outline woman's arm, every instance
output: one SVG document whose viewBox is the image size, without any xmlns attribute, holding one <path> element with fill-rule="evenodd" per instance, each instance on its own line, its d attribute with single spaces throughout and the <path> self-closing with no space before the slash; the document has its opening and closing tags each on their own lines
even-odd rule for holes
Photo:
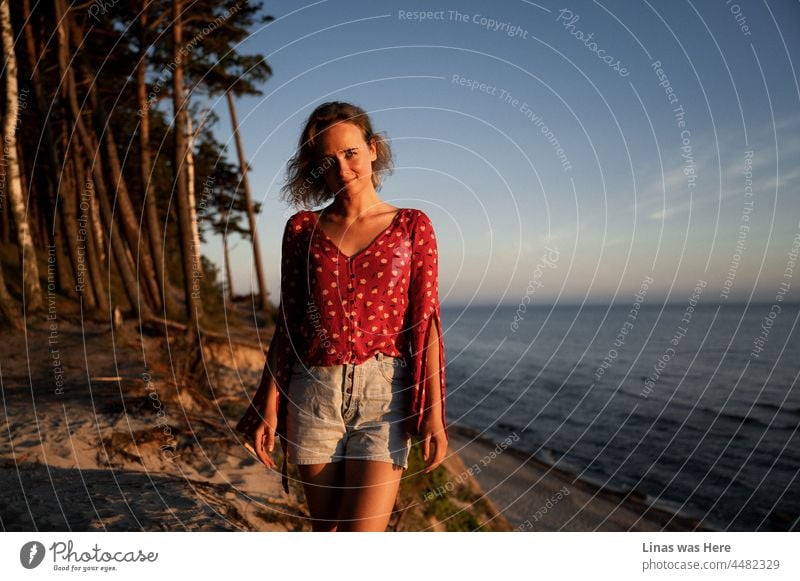
<svg viewBox="0 0 800 581">
<path fill-rule="evenodd" d="M 302 291 L 302 273 L 295 231 L 297 227 L 291 218 L 287 223 L 283 233 L 281 264 L 281 297 L 277 314 L 278 318 L 267 356 L 257 394 L 253 402 L 260 419 L 256 428 L 254 447 L 257 455 L 266 466 L 274 467 L 274 463 L 267 453 L 272 451 L 280 422 L 278 404 L 280 396 L 286 393 L 291 377 L 291 370 L 297 358 L 296 348 L 297 331 L 300 325 L 301 312 L 299 307 Z"/>
<path fill-rule="evenodd" d="M 256 428 L 252 444 L 256 455 L 267 467 L 275 469 L 276 465 L 270 455 L 274 448 L 276 431 L 278 422 L 277 413 L 277 385 L 275 381 L 275 370 L 280 338 L 279 327 L 276 327 L 276 331 L 271 342 L 258 391 L 264 391 L 260 413 L 261 420 Z"/>
<path fill-rule="evenodd" d="M 269 347 L 259 389 L 266 389 L 266 397 L 262 412 L 265 418 L 269 412 L 276 410 L 276 403 L 277 385 L 274 379 L 276 375 L 277 352 L 281 347 L 280 343 L 282 335 L 278 331 L 277 325 L 275 333 Z"/>
<path fill-rule="evenodd" d="M 425 410 L 422 424 L 423 450 L 423 457 L 426 462 L 425 473 L 431 472 L 444 460 L 448 446 L 443 417 L 443 408 L 441 382 L 439 366 L 440 359 L 441 339 L 436 321 L 436 316 L 431 316 L 429 320 L 430 329 L 429 338 L 426 347 L 426 368 L 423 372 L 426 376 Z"/>
<path fill-rule="evenodd" d="M 441 399 L 441 381 L 439 369 L 439 353 L 441 348 L 441 339 L 439 335 L 438 327 L 435 323 L 435 317 L 429 319 L 430 330 L 428 343 L 426 347 L 427 354 L 426 361 L 427 368 L 425 373 L 428 380 L 427 384 L 429 387 L 426 394 L 426 414 L 432 417 L 432 419 L 438 419 L 440 424 L 443 424 L 442 420 Z"/>
<path fill-rule="evenodd" d="M 436 468 L 444 459 L 447 449 L 444 391 L 444 351 L 438 294 L 438 250 L 433 225 L 426 214 L 419 212 L 414 227 L 410 288 L 409 297 L 412 302 L 412 320 L 421 325 L 416 331 L 418 339 L 413 348 L 422 352 L 422 366 L 415 370 L 422 394 L 419 434 L 423 440 L 423 456 L 426 461 L 424 472 L 429 472 Z"/>
</svg>

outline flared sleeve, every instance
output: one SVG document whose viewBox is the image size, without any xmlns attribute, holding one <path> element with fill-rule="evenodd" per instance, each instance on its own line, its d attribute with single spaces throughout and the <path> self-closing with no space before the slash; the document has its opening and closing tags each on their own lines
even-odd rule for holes
<svg viewBox="0 0 800 581">
<path fill-rule="evenodd" d="M 429 389 L 439 389 L 441 394 L 441 404 L 442 422 L 447 436 L 447 427 L 445 405 L 446 384 L 445 375 L 445 353 L 441 319 L 438 285 L 438 247 L 432 223 L 424 212 L 418 211 L 412 235 L 412 252 L 409 287 L 410 337 L 409 351 L 415 388 L 414 395 L 414 410 L 417 414 L 415 424 L 415 434 L 420 435 L 426 408 L 426 396 Z M 440 340 L 438 361 L 439 377 L 439 385 L 433 385 L 435 378 L 428 376 L 428 353 L 426 348 L 435 325 Z"/>
<path fill-rule="evenodd" d="M 287 221 L 283 235 L 281 249 L 281 288 L 276 327 L 268 349 L 267 362 L 271 360 L 275 349 L 275 366 L 274 370 L 265 364 L 260 385 L 247 410 L 236 426 L 236 430 L 243 435 L 248 443 L 252 442 L 255 436 L 255 431 L 263 420 L 262 411 L 265 405 L 270 377 L 274 379 L 277 387 L 276 400 L 278 421 L 276 431 L 284 451 L 284 462 L 282 470 L 282 482 L 284 490 L 288 493 L 288 483 L 285 447 L 286 397 L 291 379 L 292 368 L 303 348 L 302 324 L 303 312 L 302 308 L 305 287 L 304 280 L 302 236 L 301 238 L 302 225 L 293 217 Z"/>
</svg>

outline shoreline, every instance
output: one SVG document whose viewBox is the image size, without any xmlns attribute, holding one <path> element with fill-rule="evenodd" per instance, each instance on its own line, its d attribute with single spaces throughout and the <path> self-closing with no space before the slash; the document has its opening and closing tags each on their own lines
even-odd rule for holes
<svg viewBox="0 0 800 581">
<path fill-rule="evenodd" d="M 576 473 L 547 462 L 542 459 L 511 446 L 497 453 L 498 444 L 476 431 L 461 425 L 451 424 L 448 428 L 451 450 L 461 458 L 465 465 L 478 467 L 471 476 L 516 531 L 716 531 L 721 530 L 689 513 L 672 511 L 662 503 L 655 503 L 645 494 L 635 489 L 627 490 L 602 484 L 591 479 L 578 478 Z"/>
</svg>

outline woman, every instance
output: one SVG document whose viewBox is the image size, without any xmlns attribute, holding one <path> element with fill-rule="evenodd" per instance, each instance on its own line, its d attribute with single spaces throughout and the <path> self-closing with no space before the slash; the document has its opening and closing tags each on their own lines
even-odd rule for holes
<svg viewBox="0 0 800 581">
<path fill-rule="evenodd" d="M 300 137 L 298 150 L 289 164 L 285 194 L 297 206 L 311 207 L 332 201 L 320 211 L 300 210 L 289 219 L 283 234 L 280 317 L 271 343 L 260 388 L 237 429 L 251 437 L 256 455 L 267 467 L 276 468 L 271 455 L 277 433 L 284 452 L 282 483 L 288 493 L 287 463 L 297 464 L 315 531 L 384 531 L 388 523 L 408 457 L 412 434 L 422 439 L 427 473 L 443 462 L 447 447 L 444 360 L 438 292 L 438 264 L 436 240 L 430 219 L 420 210 L 396 208 L 378 198 L 382 171 L 391 172 L 391 151 L 386 140 L 375 134 L 364 110 L 346 102 L 323 103 L 311 114 Z"/>
</svg>

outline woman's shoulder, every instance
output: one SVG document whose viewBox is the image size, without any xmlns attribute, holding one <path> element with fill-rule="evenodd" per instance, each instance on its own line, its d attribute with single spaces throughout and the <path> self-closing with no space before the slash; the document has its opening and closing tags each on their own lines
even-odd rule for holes
<svg viewBox="0 0 800 581">
<path fill-rule="evenodd" d="M 401 207 L 396 210 L 400 215 L 400 221 L 405 223 L 410 230 L 414 230 L 420 228 L 425 229 L 433 227 L 432 222 L 427 214 L 423 211 L 416 208 Z M 286 224 L 286 228 L 296 233 L 316 224 L 319 213 L 311 210 L 304 209 L 298 211 L 289 217 Z"/>
<path fill-rule="evenodd" d="M 407 221 L 411 229 L 415 231 L 417 230 L 426 231 L 433 231 L 433 223 L 428 215 L 422 210 L 414 208 L 404 208 L 407 216 Z"/>
<path fill-rule="evenodd" d="M 302 210 L 298 211 L 289 217 L 286 223 L 286 228 L 294 232 L 299 232 L 306 226 L 312 223 L 314 214 L 311 210 Z"/>
<path fill-rule="evenodd" d="M 421 220 L 429 220 L 425 212 L 416 208 L 406 207 L 401 207 L 397 209 L 407 223 L 414 224 Z"/>
</svg>

